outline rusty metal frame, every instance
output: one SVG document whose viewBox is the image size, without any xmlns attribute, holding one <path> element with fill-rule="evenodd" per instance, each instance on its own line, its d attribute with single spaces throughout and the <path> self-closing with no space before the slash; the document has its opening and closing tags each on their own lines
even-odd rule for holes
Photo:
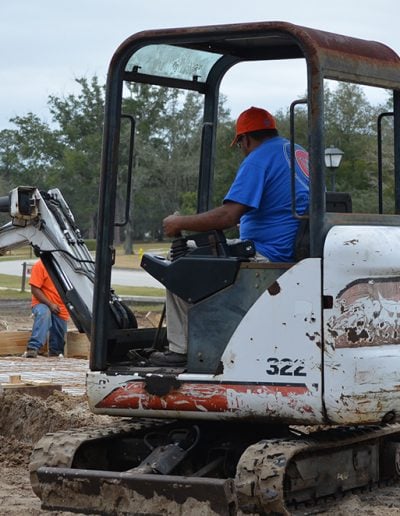
<svg viewBox="0 0 400 516">
<path fill-rule="evenodd" d="M 91 341 L 97 344 L 91 348 L 91 370 L 105 369 L 107 348 L 104 344 L 107 340 L 110 330 L 108 319 L 108 295 L 110 287 L 113 256 L 113 237 L 123 81 L 130 80 L 196 90 L 205 94 L 204 126 L 200 165 L 198 210 L 202 211 L 209 208 L 212 191 L 212 173 L 213 169 L 219 84 L 227 70 L 240 61 L 291 59 L 304 58 L 307 66 L 310 169 L 311 186 L 310 195 L 310 246 L 311 256 L 321 256 L 324 238 L 331 222 L 325 208 L 325 182 L 323 108 L 324 95 L 323 91 L 324 79 L 332 79 L 391 89 L 394 93 L 395 171 L 396 213 L 400 213 L 400 57 L 392 50 L 383 44 L 326 32 L 279 21 L 145 31 L 131 36 L 116 51 L 110 64 L 107 84 L 99 206 L 94 317 Z M 130 57 L 142 47 L 151 44 L 166 44 L 218 53 L 222 56 L 213 67 L 205 84 L 150 76 L 133 72 L 125 73 L 125 67 Z M 397 219 L 390 217 L 391 223 L 398 225 Z"/>
</svg>

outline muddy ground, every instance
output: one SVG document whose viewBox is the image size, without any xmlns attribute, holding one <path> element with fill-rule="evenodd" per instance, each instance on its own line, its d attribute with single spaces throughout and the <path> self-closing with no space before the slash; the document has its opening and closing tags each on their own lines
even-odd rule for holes
<svg viewBox="0 0 400 516">
<path fill-rule="evenodd" d="M 45 400 L 25 395 L 7 394 L 0 397 L 0 516 L 50 515 L 73 516 L 70 512 L 52 512 L 41 510 L 39 500 L 31 490 L 28 469 L 29 460 L 33 445 L 43 434 L 69 428 L 110 425 L 110 417 L 92 415 L 88 409 L 85 396 L 74 396 L 61 392 L 57 392 Z M 315 512 L 311 509 L 302 512 L 302 514 L 325 514 L 331 516 L 355 516 L 353 515 L 385 516 L 400 515 L 400 485 L 382 487 L 372 492 L 368 491 L 349 495 L 339 502 L 330 502 L 324 511 Z M 12 306 L 0 302 L 0 330 L 30 329 L 31 321 L 26 305 Z M 152 313 L 140 319 L 140 325 L 149 325 L 153 319 Z"/>
</svg>

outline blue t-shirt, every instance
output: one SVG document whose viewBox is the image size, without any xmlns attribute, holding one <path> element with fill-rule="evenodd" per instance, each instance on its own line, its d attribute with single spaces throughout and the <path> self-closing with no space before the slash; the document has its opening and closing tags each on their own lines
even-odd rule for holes
<svg viewBox="0 0 400 516">
<path fill-rule="evenodd" d="M 271 261 L 285 262 L 293 260 L 294 248 L 294 242 L 299 223 L 299 219 L 292 217 L 291 203 L 290 142 L 285 138 L 278 136 L 265 141 L 253 150 L 243 161 L 240 166 L 235 179 L 224 200 L 243 204 L 250 208 L 240 219 L 240 239 L 245 240 L 252 240 L 255 245 L 257 252 L 266 257 Z M 298 214 L 302 214 L 308 209 L 309 197 L 309 185 L 308 154 L 302 147 L 295 145 L 295 157 L 296 179 L 295 183 L 296 197 L 296 210 Z"/>
</svg>

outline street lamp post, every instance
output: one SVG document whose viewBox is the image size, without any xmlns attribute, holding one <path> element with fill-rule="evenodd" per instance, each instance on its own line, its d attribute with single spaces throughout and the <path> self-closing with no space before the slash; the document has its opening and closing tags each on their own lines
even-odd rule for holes
<svg viewBox="0 0 400 516">
<path fill-rule="evenodd" d="M 330 170 L 331 180 L 331 190 L 334 191 L 336 187 L 335 182 L 336 170 L 340 165 L 344 152 L 336 147 L 330 146 L 325 151 L 325 163 L 326 167 Z"/>
</svg>

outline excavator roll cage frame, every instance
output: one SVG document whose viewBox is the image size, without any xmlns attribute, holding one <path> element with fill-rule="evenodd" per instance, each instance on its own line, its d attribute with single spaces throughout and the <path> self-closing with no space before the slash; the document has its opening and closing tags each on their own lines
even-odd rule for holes
<svg viewBox="0 0 400 516">
<path fill-rule="evenodd" d="M 109 345 L 115 346 L 115 336 L 110 334 L 107 323 L 106 293 L 110 282 L 113 254 L 114 225 L 121 118 L 135 116 L 122 114 L 122 91 L 125 82 L 148 84 L 199 92 L 204 95 L 203 125 L 199 166 L 197 211 L 202 212 L 212 207 L 213 168 L 215 159 L 219 88 L 224 75 L 236 64 L 248 61 L 288 60 L 304 58 L 307 69 L 307 98 L 293 101 L 291 108 L 291 132 L 292 150 L 295 137 L 295 110 L 298 104 L 306 104 L 308 115 L 308 140 L 310 183 L 310 202 L 308 222 L 309 233 L 306 256 L 321 257 L 327 232 L 335 225 L 399 225 L 397 215 L 382 215 L 382 142 L 378 140 L 378 190 L 380 215 L 339 213 L 348 210 L 341 209 L 330 211 L 326 204 L 324 114 L 324 80 L 329 79 L 385 88 L 393 91 L 393 112 L 383 115 L 393 117 L 394 137 L 395 214 L 400 213 L 400 93 L 400 59 L 391 49 L 380 43 L 343 36 L 283 22 L 262 22 L 255 23 L 147 31 L 136 34 L 126 40 L 116 51 L 110 64 L 107 85 L 99 211 L 99 227 L 97 252 L 94 318 L 90 367 L 92 371 L 106 370 Z M 291 163 L 294 170 L 294 157 L 292 151 Z M 131 199 L 128 191 L 127 202 Z"/>
</svg>

